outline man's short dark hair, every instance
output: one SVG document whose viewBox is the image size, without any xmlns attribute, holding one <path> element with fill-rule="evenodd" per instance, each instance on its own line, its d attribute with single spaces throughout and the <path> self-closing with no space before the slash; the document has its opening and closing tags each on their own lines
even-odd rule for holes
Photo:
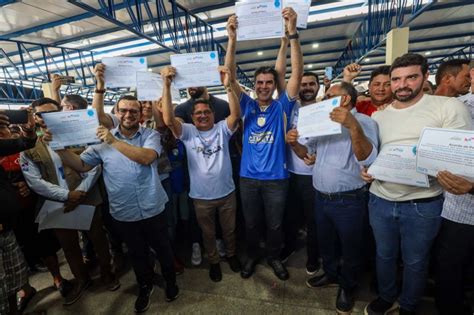
<svg viewBox="0 0 474 315">
<path fill-rule="evenodd" d="M 426 58 L 419 54 L 409 53 L 407 53 L 399 57 L 396 58 L 391 66 L 390 70 L 390 74 L 392 73 L 394 69 L 403 67 L 414 66 L 420 66 L 421 68 L 422 74 L 425 75 L 428 71 L 428 63 Z"/>
<path fill-rule="evenodd" d="M 138 105 L 139 103 L 140 110 L 141 112 L 142 107 L 141 103 L 138 101 L 137 97 L 136 97 L 132 95 L 124 95 L 120 97 L 116 103 L 115 107 L 118 109 L 119 107 L 118 108 L 119 103 L 123 100 L 132 101 L 137 101 Z"/>
<path fill-rule="evenodd" d="M 209 101 L 209 100 L 203 98 L 199 98 L 195 100 L 194 101 L 192 105 L 192 114 L 194 114 L 196 104 L 203 104 L 208 105 L 208 106 L 213 113 L 215 112 L 214 108 Z"/>
<path fill-rule="evenodd" d="M 390 76 L 390 72 L 391 67 L 387 65 L 383 65 L 376 68 L 371 72 L 371 75 L 369 81 L 369 85 L 375 77 L 379 75 L 385 75 Z"/>
<path fill-rule="evenodd" d="M 76 94 L 67 94 L 69 95 L 65 95 L 63 99 L 73 105 L 74 109 L 87 109 L 88 105 L 88 101 L 81 96 Z"/>
<path fill-rule="evenodd" d="M 438 86 L 441 82 L 441 81 L 446 75 L 450 75 L 457 76 L 462 69 L 463 65 L 468 65 L 469 67 L 470 61 L 471 60 L 463 59 L 451 59 L 453 60 L 449 60 L 442 62 L 438 68 L 437 72 L 435 76 L 435 81 Z"/>
<path fill-rule="evenodd" d="M 320 85 L 319 80 L 319 78 L 317 74 L 313 72 L 307 71 L 309 72 L 304 72 L 303 75 L 303 77 L 307 76 L 311 76 L 315 78 L 317 84 Z"/>
<path fill-rule="evenodd" d="M 340 88 L 350 96 L 351 100 L 350 99 L 350 104 L 354 107 L 356 106 L 358 93 L 354 86 L 351 83 L 345 82 L 344 81 L 339 83 Z"/>
<path fill-rule="evenodd" d="M 59 110 L 61 109 L 60 104 L 56 101 L 50 98 L 44 97 L 45 98 L 40 98 L 34 101 L 33 101 L 31 105 L 33 109 L 36 109 L 36 107 L 41 106 L 47 104 L 54 104 L 57 108 Z"/>
<path fill-rule="evenodd" d="M 277 82 L 278 74 L 274 68 L 272 67 L 267 66 L 263 66 L 258 68 L 257 68 L 254 74 L 254 80 L 256 83 L 256 79 L 258 75 L 263 74 L 272 74 L 274 79 L 275 84 Z"/>
</svg>

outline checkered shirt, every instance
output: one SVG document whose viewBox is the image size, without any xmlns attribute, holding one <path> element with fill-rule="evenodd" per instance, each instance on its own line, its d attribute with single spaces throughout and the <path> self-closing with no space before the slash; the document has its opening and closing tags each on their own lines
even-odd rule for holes
<svg viewBox="0 0 474 315">
<path fill-rule="evenodd" d="M 458 195 L 454 195 L 445 191 L 445 198 L 444 202 L 443 209 L 441 216 L 446 219 L 459 223 L 471 225 L 474 225 L 474 195 L 470 194 Z"/>
</svg>

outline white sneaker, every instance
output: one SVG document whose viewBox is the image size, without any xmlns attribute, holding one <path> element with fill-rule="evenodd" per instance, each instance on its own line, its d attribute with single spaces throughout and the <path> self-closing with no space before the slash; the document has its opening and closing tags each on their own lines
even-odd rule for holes
<svg viewBox="0 0 474 315">
<path fill-rule="evenodd" d="M 225 245 L 222 239 L 217 239 L 216 241 L 216 245 L 218 253 L 221 258 L 224 258 L 226 256 Z"/>
<path fill-rule="evenodd" d="M 202 263 L 202 259 L 201 250 L 199 243 L 193 243 L 192 248 L 192 253 L 191 262 L 193 266 L 198 266 Z"/>
</svg>

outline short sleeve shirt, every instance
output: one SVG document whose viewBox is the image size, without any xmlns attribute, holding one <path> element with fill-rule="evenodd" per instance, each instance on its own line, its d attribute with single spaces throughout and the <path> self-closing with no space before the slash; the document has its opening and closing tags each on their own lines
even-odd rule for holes
<svg viewBox="0 0 474 315">
<path fill-rule="evenodd" d="M 221 198 L 226 196 L 235 190 L 234 183 L 232 177 L 232 169 L 229 150 L 229 140 L 233 133 L 228 127 L 226 121 L 224 120 L 213 126 L 212 130 L 203 131 L 199 131 L 193 124 L 182 124 L 182 134 L 180 139 L 183 143 L 186 149 L 190 179 L 190 190 L 189 197 L 196 199 L 211 200 Z"/>
<path fill-rule="evenodd" d="M 281 94 L 279 98 L 272 101 L 272 103 L 264 110 L 260 108 L 258 102 L 244 93 L 241 93 L 240 104 L 243 121 L 243 150 L 241 164 L 240 176 L 243 177 L 261 180 L 272 180 L 288 178 L 285 137 L 291 113 L 295 104 L 295 100 L 290 100 L 286 92 Z"/>
<path fill-rule="evenodd" d="M 149 165 L 144 165 L 133 161 L 113 147 L 107 144 L 103 143 L 102 144 L 90 146 L 81 154 L 81 158 L 86 164 L 95 166 L 103 162 L 103 170 L 105 185 L 109 198 L 110 208 L 110 212 L 113 218 L 119 221 L 133 222 L 149 218 L 160 214 L 163 210 L 168 198 L 161 184 L 157 169 L 157 159 Z M 123 136 L 118 127 L 111 130 L 112 134 L 120 140 L 135 146 L 155 150 L 157 154 L 161 154 L 161 146 L 159 133 L 152 129 L 140 127 L 138 131 L 130 138 Z"/>
</svg>

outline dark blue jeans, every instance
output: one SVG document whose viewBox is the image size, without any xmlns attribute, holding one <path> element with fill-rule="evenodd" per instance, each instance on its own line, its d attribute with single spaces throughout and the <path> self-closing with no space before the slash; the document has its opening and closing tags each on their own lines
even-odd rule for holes
<svg viewBox="0 0 474 315">
<path fill-rule="evenodd" d="M 367 203 L 367 192 L 364 188 L 355 193 L 351 193 L 346 196 L 334 197 L 330 199 L 324 197 L 320 192 L 316 191 L 315 210 L 316 223 L 320 254 L 323 261 L 323 268 L 326 274 L 330 277 L 338 280 L 339 285 L 343 288 L 349 290 L 353 289 L 357 286 L 359 276 L 361 271 L 364 235 L 365 220 Z M 339 270 L 339 262 L 342 254 L 343 263 Z"/>
<path fill-rule="evenodd" d="M 266 248 L 268 260 L 279 259 L 279 255 L 281 250 L 283 240 L 282 233 L 282 222 L 288 188 L 288 179 L 276 180 L 258 180 L 240 177 L 240 188 L 243 212 L 245 221 L 248 253 L 249 258 L 254 259 L 258 259 L 258 253 L 260 236 L 263 234 L 263 223 L 265 223 L 266 229 Z"/>
<path fill-rule="evenodd" d="M 416 202 L 416 200 L 402 203 L 393 202 L 370 194 L 369 207 L 369 218 L 374 234 L 376 245 L 376 265 L 379 291 L 380 297 L 389 302 L 395 302 L 397 298 L 397 287 L 396 283 L 397 273 L 397 262 L 400 248 L 404 266 L 403 275 L 403 285 L 400 297 L 400 304 L 401 308 L 414 312 L 422 295 L 426 280 L 431 247 L 437 235 L 441 222 L 441 214 L 443 202 L 442 198 L 428 202 Z"/>
</svg>

